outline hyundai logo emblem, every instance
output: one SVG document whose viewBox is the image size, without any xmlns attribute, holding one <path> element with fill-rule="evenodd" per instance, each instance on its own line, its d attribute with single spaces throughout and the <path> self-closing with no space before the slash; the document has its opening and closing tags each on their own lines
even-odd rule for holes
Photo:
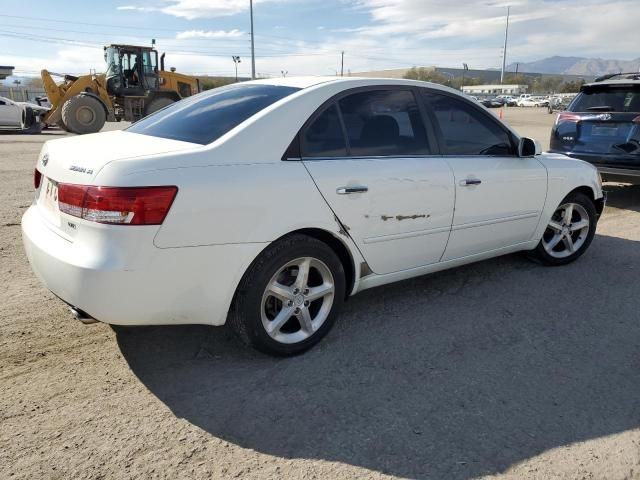
<svg viewBox="0 0 640 480">
<path fill-rule="evenodd" d="M 607 113 L 602 113 L 604 114 L 600 114 L 598 117 L 599 120 L 611 120 L 612 116 L 611 114 Z"/>
<path fill-rule="evenodd" d="M 41 162 L 44 168 L 47 164 L 49 159 L 48 154 L 46 154 L 42 157 Z"/>
</svg>

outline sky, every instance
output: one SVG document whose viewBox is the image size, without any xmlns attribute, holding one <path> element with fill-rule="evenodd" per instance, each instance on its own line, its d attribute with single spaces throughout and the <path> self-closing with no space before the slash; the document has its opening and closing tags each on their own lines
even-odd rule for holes
<svg viewBox="0 0 640 480">
<path fill-rule="evenodd" d="M 344 51 L 344 73 L 421 66 L 459 67 L 465 62 L 472 68 L 498 68 L 501 62 L 507 4 L 511 7 L 507 63 L 531 61 L 554 55 L 630 60 L 639 57 L 640 32 L 637 16 L 639 0 L 369 0 L 254 0 L 256 71 L 259 76 L 302 75 L 336 75 L 340 70 Z M 241 56 L 238 74 L 245 78 L 251 73 L 249 0 L 128 0 L 89 2 L 85 0 L 66 0 L 62 2 L 35 0 L 20 2 L 1 0 L 0 19 L 0 65 L 14 65 L 17 75 L 36 75 L 42 68 L 61 73 L 83 74 L 92 70 L 103 71 L 103 45 L 111 43 L 148 44 L 155 38 L 158 51 L 167 53 L 166 64 L 184 73 L 231 76 L 235 74 L 232 54 Z"/>
</svg>

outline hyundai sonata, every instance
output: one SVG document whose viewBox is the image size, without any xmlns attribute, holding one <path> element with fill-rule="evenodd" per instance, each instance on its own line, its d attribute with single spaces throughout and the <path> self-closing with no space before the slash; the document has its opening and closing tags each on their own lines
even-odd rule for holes
<svg viewBox="0 0 640 480">
<path fill-rule="evenodd" d="M 330 329 L 346 297 L 369 288 L 517 251 L 527 251 L 545 265 L 563 265 L 581 256 L 592 241 L 604 200 L 599 176 L 593 165 L 557 154 L 542 154 L 534 141 L 518 135 L 480 105 L 449 88 L 416 81 L 343 78 L 288 78 L 248 82 L 211 90 L 168 106 L 125 130 L 47 141 L 35 168 L 35 200 L 22 219 L 24 246 L 35 274 L 82 319 L 123 325 L 192 324 L 221 325 L 228 321 L 244 342 L 270 354 L 288 355 L 301 352 L 318 342 Z"/>
</svg>

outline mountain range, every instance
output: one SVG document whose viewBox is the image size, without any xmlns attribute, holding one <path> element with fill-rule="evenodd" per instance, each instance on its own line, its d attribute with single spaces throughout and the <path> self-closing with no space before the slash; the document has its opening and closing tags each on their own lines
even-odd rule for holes
<svg viewBox="0 0 640 480">
<path fill-rule="evenodd" d="M 536 61 L 513 63 L 507 67 L 507 71 L 512 72 L 516 71 L 523 72 L 571 75 L 598 76 L 609 73 L 626 72 L 635 72 L 640 71 L 640 57 L 631 61 L 594 58 L 553 56 Z"/>
</svg>

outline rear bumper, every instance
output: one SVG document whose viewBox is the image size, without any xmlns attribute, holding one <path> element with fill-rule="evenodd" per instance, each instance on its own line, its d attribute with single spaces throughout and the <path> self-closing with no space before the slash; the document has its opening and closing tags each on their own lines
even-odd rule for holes
<svg viewBox="0 0 640 480">
<path fill-rule="evenodd" d="M 551 148 L 550 153 L 560 153 L 572 158 L 579 159 L 590 163 L 596 167 L 605 181 L 614 181 L 626 183 L 640 183 L 640 158 L 615 156 L 611 155 L 576 153 Z"/>
<path fill-rule="evenodd" d="M 120 235 L 117 248 L 96 242 L 93 249 L 80 241 L 70 242 L 51 230 L 36 207 L 32 206 L 25 213 L 22 220 L 23 241 L 27 256 L 34 272 L 46 287 L 65 302 L 102 322 L 119 325 L 224 324 L 235 289 L 245 269 L 265 244 L 247 244 L 160 249 L 152 245 L 153 235 L 136 240 L 136 235 L 131 235 L 131 245 L 127 246 Z"/>
</svg>

